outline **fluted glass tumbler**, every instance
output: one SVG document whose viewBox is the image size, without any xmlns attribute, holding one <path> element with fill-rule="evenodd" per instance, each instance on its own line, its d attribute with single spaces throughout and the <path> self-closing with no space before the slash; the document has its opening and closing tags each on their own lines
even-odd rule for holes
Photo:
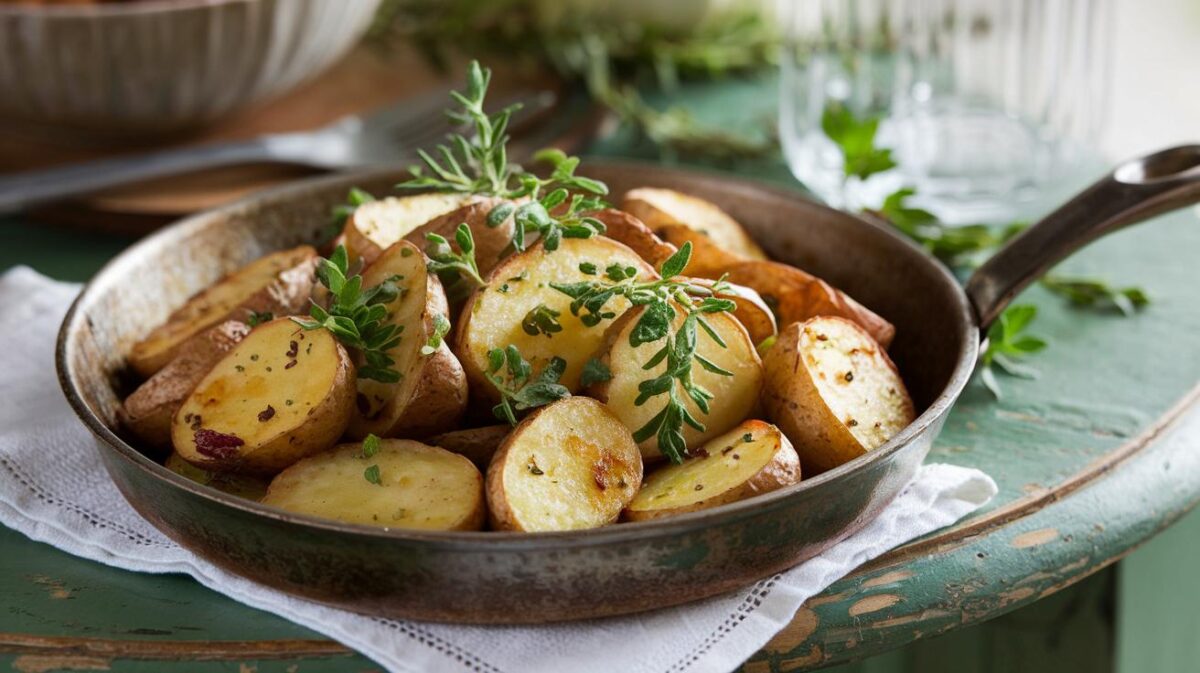
<svg viewBox="0 0 1200 673">
<path fill-rule="evenodd" d="M 1107 106 L 1111 15 L 1109 0 L 779 0 L 776 8 L 787 38 L 782 62 L 780 136 L 789 166 L 799 180 L 833 205 L 849 208 L 876 207 L 885 195 L 905 186 L 914 189 L 912 203 L 930 209 L 948 223 L 989 222 L 1010 218 L 1058 176 L 1068 173 L 1101 131 Z"/>
</svg>

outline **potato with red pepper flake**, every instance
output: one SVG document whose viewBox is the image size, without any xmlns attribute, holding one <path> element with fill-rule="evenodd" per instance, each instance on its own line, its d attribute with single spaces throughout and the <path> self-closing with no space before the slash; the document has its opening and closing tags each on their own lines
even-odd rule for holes
<svg viewBox="0 0 1200 673">
<path fill-rule="evenodd" d="M 270 475 L 301 459 L 333 446 L 346 430 L 353 412 L 356 380 L 354 365 L 343 346 L 325 329 L 305 330 L 286 316 L 258 326 L 207 373 L 177 411 L 172 424 L 172 443 L 178 455 L 202 469 Z"/>
<path fill-rule="evenodd" d="M 540 409 L 523 420 L 507 438 L 491 461 L 487 474 L 486 489 L 491 522 L 494 529 L 532 532 L 594 528 L 615 522 L 621 511 L 637 494 L 642 478 L 641 454 L 629 431 L 605 405 L 587 397 L 570 397 Z"/>
</svg>

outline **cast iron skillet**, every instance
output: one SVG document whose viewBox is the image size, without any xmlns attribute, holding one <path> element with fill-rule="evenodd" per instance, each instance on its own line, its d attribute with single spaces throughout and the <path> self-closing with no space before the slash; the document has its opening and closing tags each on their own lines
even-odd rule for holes
<svg viewBox="0 0 1200 673">
<path fill-rule="evenodd" d="M 58 340 L 57 364 L 61 385 L 72 407 L 95 436 L 106 469 L 129 502 L 165 534 L 225 569 L 277 588 L 354 611 L 389 617 L 483 623 L 527 623 L 623 614 L 690 601 L 735 589 L 813 556 L 859 528 L 891 501 L 917 470 L 976 364 L 982 333 L 1014 295 L 1055 262 L 1102 234 L 1200 199 L 1200 145 L 1171 149 L 1123 165 L 1016 239 L 978 270 L 964 291 L 942 265 L 887 227 L 801 199 L 796 194 L 732 178 L 633 163 L 590 162 L 587 173 L 609 183 L 615 195 L 642 185 L 669 187 L 711 199 L 743 223 L 772 256 L 824 277 L 894 323 L 898 329 L 892 352 L 921 413 L 915 422 L 882 447 L 836 469 L 754 499 L 666 520 L 618 525 L 590 531 L 536 534 L 436 532 L 373 529 L 289 514 L 195 484 L 161 467 L 114 432 L 127 348 L 189 296 L 222 275 L 267 252 L 313 240 L 352 184 L 383 194 L 402 176 L 399 170 L 305 181 L 178 222 L 121 253 L 91 280 L 65 318 Z"/>
</svg>

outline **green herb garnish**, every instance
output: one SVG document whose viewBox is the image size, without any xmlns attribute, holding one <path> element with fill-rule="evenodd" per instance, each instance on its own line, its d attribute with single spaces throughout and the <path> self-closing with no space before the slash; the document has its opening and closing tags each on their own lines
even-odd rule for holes
<svg viewBox="0 0 1200 673">
<path fill-rule="evenodd" d="M 437 274 L 445 287 L 448 297 L 452 300 L 461 299 L 475 289 L 487 285 L 479 272 L 474 252 L 475 246 L 472 234 L 468 225 L 461 222 L 455 232 L 455 241 L 458 245 L 459 252 L 455 252 L 445 237 L 435 233 L 426 234 L 427 244 L 425 252 L 428 259 L 428 268 Z"/>
<path fill-rule="evenodd" d="M 550 338 L 554 333 L 562 332 L 562 326 L 558 321 L 561 312 L 549 308 L 544 304 L 540 304 L 528 312 L 522 320 L 521 324 L 523 331 L 531 336 L 536 336 L 543 334 Z"/>
<path fill-rule="evenodd" d="M 511 345 L 504 349 L 492 349 L 487 353 L 488 365 L 486 376 L 501 395 L 501 401 L 492 410 L 497 419 L 516 425 L 518 412 L 546 405 L 571 396 L 569 390 L 558 382 L 565 371 L 566 363 L 562 358 L 553 357 L 537 376 L 533 376 L 532 366 L 524 359 L 516 346 Z"/>
<path fill-rule="evenodd" d="M 858 117 L 842 103 L 828 105 L 822 113 L 821 125 L 825 135 L 841 149 L 844 162 L 844 174 L 847 178 L 856 176 L 864 180 L 872 175 L 892 169 L 897 165 L 889 149 L 876 147 L 875 139 L 880 121 L 878 117 Z"/>
<path fill-rule="evenodd" d="M 325 240 L 332 239 L 342 232 L 347 221 L 358 207 L 366 203 L 375 201 L 375 197 L 369 193 L 357 187 L 353 187 L 349 191 L 345 203 L 337 205 L 332 209 L 329 228 L 325 236 Z"/>
<path fill-rule="evenodd" d="M 998 400 L 1002 395 L 992 367 L 994 365 L 1008 375 L 1023 378 L 1036 378 L 1039 372 L 1017 361 L 1044 349 L 1047 345 L 1045 341 L 1035 336 L 1020 334 L 1037 316 L 1037 307 L 1032 305 L 1014 305 L 1005 310 L 988 330 L 988 343 L 981 359 L 981 380 L 985 386 Z"/>
<path fill-rule="evenodd" d="M 444 337 L 448 334 L 451 328 L 451 323 L 446 317 L 440 313 L 436 313 L 433 317 L 433 330 L 426 343 L 420 348 L 420 354 L 424 356 L 429 356 L 436 352 L 443 342 Z"/>
<path fill-rule="evenodd" d="M 310 311 L 311 319 L 293 317 L 292 320 L 307 330 L 327 328 L 341 343 L 360 352 L 365 360 L 356 371 L 359 378 L 395 383 L 400 380 L 400 373 L 393 368 L 394 360 L 386 353 L 399 344 L 403 327 L 386 323 L 387 305 L 399 296 L 400 290 L 390 279 L 373 287 L 364 289 L 362 276 L 357 274 L 347 277 L 349 264 L 345 247 L 339 245 L 328 259 L 320 259 L 317 268 L 316 277 L 331 293 L 331 302 L 328 310 L 313 302 Z"/>
<path fill-rule="evenodd" d="M 585 364 L 582 371 L 581 380 L 581 386 L 586 387 L 611 380 L 613 375 L 609 367 L 599 359 L 591 358 Z"/>
<path fill-rule="evenodd" d="M 1041 279 L 1041 285 L 1052 292 L 1066 298 L 1075 306 L 1104 309 L 1116 309 L 1126 316 L 1131 316 L 1140 308 L 1150 303 L 1150 298 L 1141 288 L 1134 286 L 1116 288 L 1101 280 L 1096 279 L 1071 277 L 1054 274 L 1049 274 Z"/>
<path fill-rule="evenodd" d="M 973 256 L 991 251 L 1025 229 L 1027 224 L 1018 222 L 998 227 L 985 225 L 947 226 L 939 222 L 935 215 L 926 210 L 909 206 L 905 203 L 916 191 L 910 188 L 903 188 L 887 196 L 878 210 L 870 212 L 886 220 L 907 236 L 924 247 L 932 254 L 950 266 L 956 266 L 970 261 Z"/>
<path fill-rule="evenodd" d="M 360 458 L 371 458 L 379 452 L 381 445 L 381 439 L 377 436 L 373 434 L 368 434 L 366 438 L 362 441 Z"/>
<path fill-rule="evenodd" d="M 363 475 L 366 481 L 376 485 L 382 485 L 381 470 L 377 464 L 372 464 L 365 469 Z"/>
<path fill-rule="evenodd" d="M 552 287 L 573 298 L 570 310 L 586 325 L 593 326 L 616 315 L 604 308 L 612 297 L 623 296 L 635 306 L 643 306 L 642 312 L 630 333 L 629 342 L 634 349 L 644 344 L 661 342 L 662 346 L 642 368 L 648 370 L 667 363 L 662 375 L 641 382 L 635 404 L 640 406 L 656 396 L 667 394 L 667 402 L 661 411 L 634 433 L 635 440 L 640 442 L 656 436 L 660 452 L 675 463 L 681 463 L 688 452 L 682 430 L 685 424 L 703 432 L 706 426 L 691 414 L 684 401 L 689 398 L 703 414 L 708 414 L 713 394 L 693 381 L 693 363 L 714 374 L 729 376 L 733 374 L 699 354 L 697 348 L 699 331 L 723 349 L 727 345 L 704 318 L 705 314 L 734 311 L 737 307 L 734 301 L 713 296 L 722 291 L 724 280 L 718 280 L 711 289 L 675 279 L 688 264 L 692 249 L 689 241 L 662 264 L 662 279 L 639 281 L 619 266 L 610 267 L 607 279 L 565 284 L 550 283 Z M 684 318 L 679 328 L 672 335 L 671 328 L 678 311 L 683 311 Z"/>
<path fill-rule="evenodd" d="M 274 319 L 273 313 L 269 312 L 265 312 L 251 311 L 247 321 L 247 325 L 252 328 L 256 327 L 261 324 L 268 322 Z"/>
</svg>

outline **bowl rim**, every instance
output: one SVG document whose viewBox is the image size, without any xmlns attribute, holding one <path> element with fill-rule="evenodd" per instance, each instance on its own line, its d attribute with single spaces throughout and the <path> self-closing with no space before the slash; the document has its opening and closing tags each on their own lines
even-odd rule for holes
<svg viewBox="0 0 1200 673">
<path fill-rule="evenodd" d="M 213 503 L 287 525 L 299 525 L 342 534 L 455 549 L 478 550 L 480 541 L 496 551 L 600 546 L 633 539 L 686 534 L 711 527 L 714 519 L 733 522 L 785 505 L 792 498 L 830 482 L 839 481 L 868 464 L 885 460 L 930 430 L 952 407 L 973 373 L 980 343 L 976 318 L 963 289 L 949 270 L 923 249 L 883 224 L 851 213 L 839 211 L 805 197 L 799 191 L 715 171 L 663 166 L 655 162 L 623 159 L 589 158 L 587 165 L 611 170 L 652 168 L 661 175 L 722 181 L 724 188 L 781 199 L 803 201 L 807 206 L 837 217 L 844 225 L 871 228 L 927 260 L 954 289 L 954 307 L 967 331 L 949 380 L 923 413 L 888 442 L 833 469 L 789 486 L 725 505 L 669 517 L 582 530 L 537 532 L 486 531 L 437 531 L 379 527 L 346 523 L 290 512 L 220 491 L 172 472 L 125 441 L 86 405 L 77 387 L 69 353 L 71 338 L 83 325 L 82 306 L 98 286 L 121 269 L 180 231 L 202 229 L 208 222 L 247 209 L 259 209 L 306 195 L 310 191 L 385 179 L 405 173 L 406 167 L 399 165 L 305 179 L 253 194 L 221 207 L 200 212 L 167 225 L 132 245 L 107 262 L 84 286 L 63 318 L 56 340 L 55 365 L 60 387 L 75 414 L 104 446 L 152 477 Z"/>
</svg>

